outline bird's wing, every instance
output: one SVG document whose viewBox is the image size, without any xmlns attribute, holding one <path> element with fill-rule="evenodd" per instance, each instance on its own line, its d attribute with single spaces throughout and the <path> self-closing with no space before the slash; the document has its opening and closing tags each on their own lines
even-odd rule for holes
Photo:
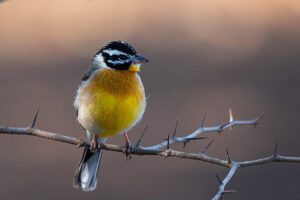
<svg viewBox="0 0 300 200">
<path fill-rule="evenodd" d="M 86 71 L 81 79 L 81 82 L 79 87 L 81 87 L 83 83 L 83 82 L 87 81 L 90 77 L 92 72 L 94 71 L 90 69 L 87 71 Z M 76 119 L 78 116 L 78 107 L 75 103 L 74 106 L 75 104 L 76 114 Z"/>
<path fill-rule="evenodd" d="M 89 79 L 92 72 L 91 70 L 87 70 L 89 71 L 85 72 L 81 80 L 81 84 L 84 80 L 85 81 Z"/>
</svg>

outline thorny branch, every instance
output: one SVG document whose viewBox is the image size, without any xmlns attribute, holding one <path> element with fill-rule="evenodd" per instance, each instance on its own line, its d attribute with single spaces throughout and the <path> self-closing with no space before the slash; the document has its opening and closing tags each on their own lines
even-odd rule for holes
<svg viewBox="0 0 300 200">
<path fill-rule="evenodd" d="M 200 128 L 196 130 L 188 135 L 184 137 L 176 137 L 176 131 L 174 131 L 173 135 L 169 140 L 153 146 L 147 147 L 142 147 L 140 148 L 146 149 L 157 150 L 165 148 L 168 144 L 169 142 L 169 145 L 173 143 L 178 142 L 187 143 L 192 140 L 195 140 L 196 136 L 197 136 L 204 133 L 205 132 L 217 132 L 221 133 L 223 131 L 227 129 L 232 129 L 233 126 L 240 125 L 251 125 L 255 127 L 259 124 L 259 120 L 264 117 L 264 114 L 257 118 L 252 120 L 245 121 L 235 120 L 233 118 L 232 111 L 230 108 L 229 113 L 230 119 L 228 123 L 222 125 L 210 127 L 205 127 L 204 124 L 206 116 L 204 115 Z M 175 129 L 176 130 L 177 124 L 175 128 Z M 202 139 L 204 138 L 200 138 L 198 139 Z"/>
<path fill-rule="evenodd" d="M 173 150 L 169 147 L 174 143 L 179 142 L 184 143 L 184 147 L 190 141 L 199 139 L 203 139 L 206 137 L 196 137 L 206 132 L 218 132 L 220 133 L 226 129 L 232 129 L 233 126 L 242 125 L 251 125 L 256 127 L 259 123 L 259 121 L 264 115 L 252 120 L 244 121 L 238 120 L 234 120 L 231 109 L 230 108 L 229 113 L 229 123 L 217 126 L 209 127 L 204 127 L 205 115 L 202 121 L 200 128 L 184 137 L 177 137 L 176 134 L 178 124 L 177 120 L 173 135 L 168 137 L 165 141 L 159 144 L 147 147 L 141 146 L 141 141 L 147 129 L 147 126 L 142 133 L 136 145 L 131 150 L 131 154 L 140 155 L 157 155 L 165 158 L 172 157 L 197 160 L 225 167 L 230 169 L 229 172 L 223 181 L 217 176 L 220 183 L 219 191 L 218 192 L 213 199 L 214 200 L 222 199 L 223 195 L 230 193 L 237 192 L 234 190 L 226 190 L 225 188 L 233 176 L 236 172 L 238 168 L 264 164 L 272 162 L 300 162 L 300 157 L 288 157 L 279 155 L 277 151 L 277 143 L 276 145 L 274 154 L 267 157 L 254 160 L 238 162 L 231 160 L 228 149 L 226 147 L 227 160 L 224 160 L 206 155 L 206 152 L 213 142 L 213 140 L 203 149 L 201 153 L 189 153 Z M 89 141 L 71 137 L 51 132 L 45 131 L 35 128 L 37 117 L 39 111 L 38 109 L 31 126 L 23 128 L 0 126 L 0 133 L 4 134 L 25 135 L 29 135 L 66 143 L 79 146 L 91 146 Z M 120 152 L 124 152 L 124 147 L 112 144 L 99 144 L 102 149 L 110 151 Z"/>
<path fill-rule="evenodd" d="M 212 200 L 215 200 L 222 199 L 222 197 L 224 194 L 233 193 L 237 191 L 235 190 L 225 190 L 225 187 L 227 184 L 231 179 L 235 173 L 238 168 L 239 168 L 239 164 L 234 164 L 231 168 L 228 174 L 224 180 L 222 181 L 217 175 L 217 179 L 218 179 L 220 183 L 219 190 L 218 192 Z"/>
</svg>

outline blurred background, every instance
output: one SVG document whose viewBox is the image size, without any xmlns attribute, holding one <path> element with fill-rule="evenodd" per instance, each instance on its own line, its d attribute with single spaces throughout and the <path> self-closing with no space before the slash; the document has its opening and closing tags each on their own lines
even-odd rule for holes
<svg viewBox="0 0 300 200">
<path fill-rule="evenodd" d="M 143 65 L 140 73 L 148 96 L 148 105 L 142 122 L 130 132 L 130 139 L 135 143 L 145 126 L 149 128 L 142 142 L 145 146 L 159 143 L 173 131 L 176 120 L 179 119 L 178 135 L 183 136 L 199 128 L 203 114 L 207 113 L 206 126 L 219 125 L 228 121 L 228 109 L 232 108 L 235 119 L 252 119 L 264 113 L 268 114 L 258 127 L 234 127 L 232 131 L 226 131 L 220 135 L 216 133 L 205 134 L 209 139 L 190 143 L 183 151 L 190 152 L 199 152 L 214 138 L 215 142 L 206 153 L 225 160 L 227 146 L 233 160 L 242 161 L 263 157 L 272 154 L 277 140 L 279 153 L 283 155 L 300 156 L 299 112 L 300 90 L 300 4 L 298 0 L 226 0 L 195 1 L 189 0 L 144 1 L 56 0 L 49 1 L 39 0 L 7 0 L 0 3 L 0 125 L 23 127 L 30 125 L 37 108 L 41 108 L 37 124 L 37 128 L 85 139 L 85 133 L 77 123 L 73 106 L 73 100 L 83 74 L 88 68 L 93 55 L 108 42 L 114 40 L 123 40 L 133 45 L 139 53 L 149 58 L 151 62 Z M 228 169 L 197 161 L 149 156 L 135 156 L 128 162 L 121 153 L 105 152 L 102 161 L 97 189 L 93 192 L 85 193 L 72 187 L 73 176 L 82 152 L 74 146 L 34 137 L 0 135 L 0 199 L 7 199 L 158 199 L 210 199 L 216 194 L 219 184 L 214 174 L 224 178 Z M 233 200 L 242 199 L 300 199 L 300 164 L 275 163 L 265 165 L 240 169 L 226 188 L 239 191 L 224 198 Z M 125 139 L 121 136 L 116 136 L 107 142 L 122 145 Z M 178 144 L 172 147 L 182 151 L 182 145 Z"/>
</svg>

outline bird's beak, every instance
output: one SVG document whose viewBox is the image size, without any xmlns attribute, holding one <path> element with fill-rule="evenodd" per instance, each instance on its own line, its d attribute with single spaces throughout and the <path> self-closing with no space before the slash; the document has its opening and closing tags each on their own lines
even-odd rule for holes
<svg viewBox="0 0 300 200">
<path fill-rule="evenodd" d="M 143 63 L 149 62 L 150 61 L 146 58 L 138 54 L 137 53 L 133 59 L 132 64 L 129 68 L 129 69 L 127 70 L 136 72 L 140 70 L 140 65 Z"/>
<path fill-rule="evenodd" d="M 140 64 L 144 63 L 149 62 L 149 59 L 146 58 L 138 54 L 136 54 L 132 62 L 135 66 L 135 64 Z"/>
</svg>

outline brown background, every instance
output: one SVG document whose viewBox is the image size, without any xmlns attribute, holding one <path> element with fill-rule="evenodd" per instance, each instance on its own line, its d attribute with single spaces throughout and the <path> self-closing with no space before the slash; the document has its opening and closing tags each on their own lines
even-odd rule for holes
<svg viewBox="0 0 300 200">
<path fill-rule="evenodd" d="M 268 113 L 257 130 L 252 127 L 237 127 L 220 135 L 214 133 L 206 134 L 211 139 L 193 142 L 184 149 L 188 152 L 199 152 L 212 139 L 216 140 L 207 154 L 225 159 L 225 147 L 229 149 L 232 159 L 240 161 L 262 157 L 273 153 L 275 142 L 279 142 L 279 152 L 284 155 L 300 156 L 299 110 L 300 92 L 299 86 L 300 42 L 300 4 L 298 0 L 259 0 L 247 1 L 243 0 L 179 1 L 146 1 L 54 0 L 50 1 L 38 0 L 8 0 L 0 3 L 0 125 L 27 127 L 31 122 L 37 107 L 41 108 L 37 124 L 39 128 L 72 136 L 84 138 L 85 134 L 76 121 L 73 100 L 82 75 L 87 69 L 92 56 L 105 44 L 112 40 L 125 40 L 134 46 L 138 52 L 150 58 L 151 62 L 142 66 L 141 76 L 148 96 L 148 105 L 142 122 L 130 132 L 130 139 L 135 142 L 146 125 L 150 126 L 143 140 L 143 145 L 152 145 L 160 142 L 173 130 L 176 119 L 180 119 L 178 135 L 183 136 L 198 128 L 203 114 L 208 113 L 206 125 L 217 125 L 228 121 L 228 108 L 232 107 L 236 119 L 252 119 L 263 113 Z M 73 175 L 82 150 L 77 150 L 74 146 L 33 137 L 0 135 L 0 199 L 175 199 L 209 199 L 214 196 L 218 188 L 218 183 L 215 174 L 225 177 L 227 169 L 200 162 L 180 159 L 165 159 L 151 156 L 139 157 L 135 156 L 128 163 L 121 153 L 105 152 L 103 157 L 98 188 L 95 192 L 85 193 L 72 187 Z M 228 185 L 228 189 L 235 189 L 239 192 L 224 198 L 228 199 L 289 199 L 294 200 L 300 198 L 300 164 L 275 163 L 257 167 L 241 169 Z M 123 137 L 117 135 L 108 142 L 120 145 L 124 143 Z M 175 145 L 176 149 L 182 150 L 181 145 Z"/>
</svg>

